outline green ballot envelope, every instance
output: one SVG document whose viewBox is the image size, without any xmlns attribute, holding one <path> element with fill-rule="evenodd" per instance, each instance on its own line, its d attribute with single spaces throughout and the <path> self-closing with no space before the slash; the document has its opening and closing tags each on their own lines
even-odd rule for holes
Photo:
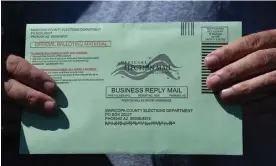
<svg viewBox="0 0 276 166">
<path fill-rule="evenodd" d="M 35 24 L 27 25 L 26 36 L 26 59 L 36 67 L 48 73 L 56 82 L 58 86 L 57 92 L 53 97 L 57 102 L 59 108 L 56 117 L 46 117 L 27 112 L 23 112 L 20 146 L 20 153 L 42 154 L 85 153 L 164 154 L 209 154 L 242 155 L 242 129 L 241 108 L 236 105 L 227 105 L 220 101 L 219 97 L 206 87 L 206 78 L 211 72 L 204 64 L 204 59 L 206 55 L 220 47 L 241 37 L 241 22 L 173 22 L 171 23 L 114 23 L 92 24 Z"/>
</svg>

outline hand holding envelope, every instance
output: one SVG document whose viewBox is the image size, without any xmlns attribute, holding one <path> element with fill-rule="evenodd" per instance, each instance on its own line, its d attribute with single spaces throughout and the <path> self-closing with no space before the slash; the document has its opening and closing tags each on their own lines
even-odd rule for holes
<svg viewBox="0 0 276 166">
<path fill-rule="evenodd" d="M 207 82 L 208 87 L 215 90 L 221 90 L 220 97 L 225 100 L 235 99 L 237 102 L 237 99 L 248 98 L 257 92 L 260 93 L 259 91 L 263 91 L 262 93 L 268 93 L 275 92 L 276 88 L 276 30 L 274 29 L 249 35 L 242 38 L 209 54 L 205 60 L 205 63 L 208 68 L 218 70 L 214 73 L 213 73 L 208 77 Z M 264 87 L 266 90 L 264 91 Z"/>
<path fill-rule="evenodd" d="M 235 84 L 232 88 L 222 91 L 220 97 L 223 99 L 230 99 L 254 92 L 255 90 L 268 85 L 275 85 L 275 47 L 276 39 L 275 30 L 263 32 L 247 36 L 229 44 L 213 52 L 206 58 L 205 63 L 208 68 L 218 70 L 209 76 L 207 81 L 207 85 L 210 89 L 217 90 L 221 90 L 241 81 L 243 83 Z M 39 145 L 29 140 L 35 140 L 35 137 L 39 137 L 39 134 L 43 136 L 43 132 L 28 127 L 24 129 L 26 137 L 30 139 L 26 140 L 30 145 L 32 153 L 55 153 L 59 151 L 58 148 L 54 150 L 47 149 L 41 152 L 39 151 L 39 147 L 35 148 L 34 145 Z M 22 90 L 31 88 L 26 86 L 34 83 L 28 79 L 30 81 L 24 82 L 24 87 L 19 84 L 14 84 L 10 87 L 4 86 L 8 96 L 12 98 L 17 102 L 20 102 L 23 98 L 21 93 L 10 93 L 13 92 L 20 92 L 13 89 L 18 89 Z M 85 150 L 81 149 L 76 149 L 76 152 L 87 152 L 112 151 L 112 149 L 104 148 L 100 148 L 96 147 L 94 150 L 88 149 Z M 46 77 L 49 78 L 46 74 L 35 74 L 35 80 L 45 80 Z M 202 150 L 198 149 L 193 150 L 193 147 L 187 147 L 187 149 L 184 153 L 198 153 Z M 232 150 L 228 153 L 239 153 L 239 150 Z M 36 133 L 34 138 L 29 137 L 32 133 Z M 23 78 L 21 74 L 19 77 L 14 77 L 15 81 L 18 78 Z M 141 152 L 144 150 L 137 148 L 135 145 L 136 150 Z M 70 109 L 64 111 L 67 111 L 72 115 L 72 111 Z M 175 149 L 170 149 L 169 152 L 178 151 Z M 34 88 L 37 89 L 44 93 L 44 90 L 39 88 Z M 264 75 L 253 78 L 251 77 L 262 74 Z M 32 51 L 42 49 L 40 48 L 34 48 Z M 163 147 L 155 147 L 160 151 Z M 221 151 L 219 150 L 213 153 L 221 153 Z M 48 51 L 50 48 L 42 48 Z M 247 81 L 244 82 L 241 80 L 245 80 L 251 78 Z M 42 73 L 39 70 L 35 73 Z M 64 150 L 60 151 L 66 151 L 66 149 L 63 145 Z M 96 129 L 92 127 L 92 130 L 96 131 Z M 152 152 L 149 148 L 147 152 Z M 18 72 L 24 75 L 24 72 Z M 208 153 L 207 150 L 202 153 Z M 112 148 L 116 149 L 116 145 Z M 71 142 L 70 139 L 67 143 Z M 21 60 L 21 62 L 27 63 Z M 37 93 L 41 93 L 38 90 Z M 128 131 L 127 129 L 122 131 Z M 101 141 L 93 139 L 95 141 Z M 111 148 L 114 145 L 110 145 Z M 177 152 L 181 153 L 183 152 L 179 151 Z M 18 87 L 19 85 L 23 88 Z M 68 88 L 63 88 L 64 90 Z"/>
<path fill-rule="evenodd" d="M 4 71 L 4 87 L 6 95 L 9 98 L 20 104 L 29 108 L 44 110 L 47 112 L 53 112 L 56 108 L 56 103 L 54 99 L 50 97 L 54 92 L 56 88 L 55 81 L 46 73 L 40 70 L 33 66 L 28 62 L 24 59 L 18 56 L 13 55 L 9 55 L 7 58 L 5 67 Z"/>
<path fill-rule="evenodd" d="M 265 86 L 271 85 L 275 85 L 276 51 L 276 30 L 270 30 L 246 36 L 230 44 L 215 51 L 208 56 L 205 61 L 206 66 L 211 69 L 221 69 L 211 75 L 207 81 L 208 87 L 212 89 L 221 89 L 230 85 L 238 81 L 242 82 L 235 85 L 228 89 L 225 89 L 221 94 L 222 99 L 236 98 L 239 96 L 247 95 L 249 98 L 249 94 Z M 34 67 L 23 59 L 19 57 L 14 57 L 12 54 L 6 61 L 7 72 L 18 66 L 22 67 L 20 72 L 14 74 L 15 70 L 11 71 L 9 75 L 18 75 L 21 78 L 26 78 L 24 82 L 25 85 L 33 84 L 34 78 L 37 80 L 44 80 L 45 77 L 54 82 L 47 74 Z M 24 93 L 20 93 L 20 91 L 14 89 L 24 90 L 21 84 L 12 85 L 7 81 L 5 84 L 7 96 L 15 100 L 15 102 L 21 102 L 22 98 L 29 96 Z M 45 90 L 38 88 L 39 89 L 50 93 L 55 90 L 51 87 L 47 87 L 46 81 Z M 29 103 L 35 98 L 39 98 L 41 97 L 30 97 Z M 215 82 L 217 76 L 221 79 L 219 82 Z M 256 77 L 251 77 L 259 73 L 261 76 Z M 30 73 L 29 71 L 36 71 L 34 73 Z M 33 105 L 33 102 L 26 105 Z M 12 78 L 17 80 L 16 76 Z M 247 78 L 252 78 L 249 80 L 245 79 Z M 3 33 L 2 26 L 1 29 Z M 27 73 L 23 71 L 28 71 Z M 244 82 L 240 80 L 245 80 Z M 35 84 L 36 86 L 40 84 Z M 43 74 L 36 74 L 41 73 Z"/>
<path fill-rule="evenodd" d="M 5 65 L 2 65 L 3 69 L 3 76 L 2 82 L 4 82 L 4 97 L 12 100 L 17 103 L 24 104 L 22 105 L 31 108 L 40 109 L 52 112 L 56 109 L 56 104 L 54 99 L 49 96 L 54 92 L 56 87 L 55 82 L 47 73 L 41 71 L 28 62 L 24 59 L 18 56 L 12 55 L 2 55 Z M 4 34 L 4 30 L 1 25 L 1 38 Z"/>
</svg>

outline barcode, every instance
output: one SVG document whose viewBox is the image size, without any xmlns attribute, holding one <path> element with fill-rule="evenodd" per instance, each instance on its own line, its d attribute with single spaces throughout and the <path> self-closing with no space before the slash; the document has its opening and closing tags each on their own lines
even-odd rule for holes
<svg viewBox="0 0 276 166">
<path fill-rule="evenodd" d="M 213 72 L 207 68 L 204 63 L 204 60 L 207 55 L 213 51 L 223 46 L 229 44 L 227 43 L 202 43 L 201 54 L 201 72 L 201 92 L 204 93 L 202 94 L 213 93 L 213 91 L 207 88 L 206 81 L 207 77 Z"/>
<path fill-rule="evenodd" d="M 181 31 L 181 36 L 194 36 L 194 22 L 181 22 L 181 29 L 180 27 Z"/>
</svg>

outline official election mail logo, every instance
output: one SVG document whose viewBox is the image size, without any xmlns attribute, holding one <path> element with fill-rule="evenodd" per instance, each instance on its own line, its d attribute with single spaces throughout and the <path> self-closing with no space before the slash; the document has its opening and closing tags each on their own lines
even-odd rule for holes
<svg viewBox="0 0 276 166">
<path fill-rule="evenodd" d="M 141 80 L 151 75 L 158 74 L 166 75 L 168 79 L 180 80 L 179 72 L 177 69 L 182 67 L 180 67 L 176 66 L 171 60 L 168 55 L 164 54 L 160 54 L 148 61 L 122 61 L 118 63 L 116 68 L 114 72 L 111 73 L 112 76 L 121 75 L 121 77 L 127 77 L 133 80 Z"/>
</svg>

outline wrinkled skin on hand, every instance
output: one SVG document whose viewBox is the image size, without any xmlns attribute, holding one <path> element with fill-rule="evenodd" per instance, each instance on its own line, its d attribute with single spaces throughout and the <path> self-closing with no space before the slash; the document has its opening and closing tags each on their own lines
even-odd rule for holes
<svg viewBox="0 0 276 166">
<path fill-rule="evenodd" d="M 220 95 L 221 99 L 226 100 L 230 100 L 247 98 L 256 94 L 267 94 L 272 92 L 276 90 L 276 29 L 253 34 L 243 37 L 238 40 L 216 50 L 208 55 L 205 60 L 205 65 L 210 69 L 216 71 L 207 78 L 207 84 L 208 88 L 215 90 L 220 91 Z"/>
<path fill-rule="evenodd" d="M 3 86 L 4 84 L 4 91 L 5 97 L 14 102 L 20 104 L 25 107 L 36 108 L 41 109 L 48 112 L 55 111 L 56 107 L 56 103 L 54 99 L 50 95 L 54 93 L 56 89 L 56 85 L 54 80 L 48 75 L 44 72 L 38 69 L 32 65 L 24 59 L 18 56 L 13 55 L 9 55 L 6 60 L 3 76 L 4 80 Z"/>
</svg>

